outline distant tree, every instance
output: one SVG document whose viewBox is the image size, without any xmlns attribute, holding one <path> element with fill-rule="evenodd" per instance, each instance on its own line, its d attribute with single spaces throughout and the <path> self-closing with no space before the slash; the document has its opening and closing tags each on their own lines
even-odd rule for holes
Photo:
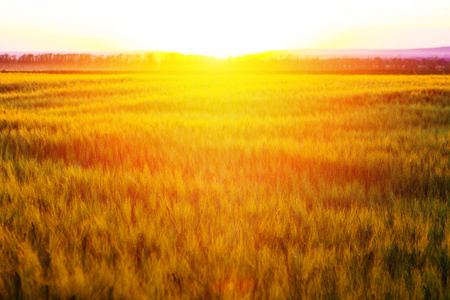
<svg viewBox="0 0 450 300">
<path fill-rule="evenodd" d="M 429 70 L 435 70 L 437 65 L 437 58 L 432 58 L 434 59 L 428 59 L 425 64 L 426 69 Z"/>
<path fill-rule="evenodd" d="M 153 53 L 146 53 L 144 56 L 144 61 L 143 63 L 147 69 L 148 68 L 152 69 L 156 68 L 157 64 L 157 62 L 155 58 Z"/>
</svg>

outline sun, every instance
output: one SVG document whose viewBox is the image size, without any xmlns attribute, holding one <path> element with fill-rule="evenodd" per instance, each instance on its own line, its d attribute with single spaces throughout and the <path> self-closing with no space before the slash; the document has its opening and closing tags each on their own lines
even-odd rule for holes
<svg viewBox="0 0 450 300">
<path fill-rule="evenodd" d="M 222 2 L 198 0 L 199 1 L 179 2 L 172 7 L 165 2 L 158 2 L 149 16 L 147 12 L 135 12 L 131 14 L 122 14 L 119 20 L 120 26 L 114 27 L 114 32 L 121 37 L 123 45 L 130 50 L 153 50 L 177 52 L 185 54 L 197 54 L 224 58 L 263 51 L 316 46 L 324 26 L 307 13 L 305 8 L 301 9 L 296 6 L 283 8 L 283 3 L 277 4 L 266 2 L 246 1 L 242 2 L 236 1 Z M 312 9 L 313 4 L 309 4 L 308 10 Z"/>
</svg>

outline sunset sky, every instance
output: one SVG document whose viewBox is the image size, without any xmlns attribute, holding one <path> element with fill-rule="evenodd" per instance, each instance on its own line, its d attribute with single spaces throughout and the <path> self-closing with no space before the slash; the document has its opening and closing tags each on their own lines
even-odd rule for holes
<svg viewBox="0 0 450 300">
<path fill-rule="evenodd" d="M 394 49 L 450 46 L 450 0 L 375 0 L 362 1 L 358 0 L 276 1 L 233 0 L 225 1 L 204 0 L 182 1 L 175 0 L 159 1 L 109 1 L 87 0 L 72 1 L 50 0 L 2 0 L 0 12 L 0 52 L 10 51 L 39 52 L 151 50 L 157 50 L 209 55 L 223 57 L 260 51 L 302 48 L 328 48 L 332 49 L 355 48 Z"/>
</svg>

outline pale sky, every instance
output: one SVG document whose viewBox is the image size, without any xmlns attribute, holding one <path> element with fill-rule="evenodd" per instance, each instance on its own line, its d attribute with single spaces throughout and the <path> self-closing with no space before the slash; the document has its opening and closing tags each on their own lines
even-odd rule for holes
<svg viewBox="0 0 450 300">
<path fill-rule="evenodd" d="M 222 56 L 236 55 L 260 51 L 305 48 L 366 48 L 383 49 L 416 48 L 450 46 L 450 0 L 365 0 L 327 0 L 305 1 L 280 0 L 274 1 L 239 0 L 219 1 L 210 0 L 120 1 L 81 0 L 75 1 L 52 0 L 0 0 L 0 52 L 11 51 L 33 52 L 133 50 L 156 50 Z"/>
</svg>

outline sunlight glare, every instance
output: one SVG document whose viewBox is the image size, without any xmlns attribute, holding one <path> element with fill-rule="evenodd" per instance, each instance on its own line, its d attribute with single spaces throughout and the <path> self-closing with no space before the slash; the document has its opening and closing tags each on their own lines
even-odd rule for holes
<svg viewBox="0 0 450 300">
<path fill-rule="evenodd" d="M 276 2 L 270 1 L 243 0 L 218 1 L 196 0 L 186 1 L 176 0 L 154 1 L 144 4 L 137 0 L 130 0 L 126 3 L 85 0 L 79 0 L 76 5 L 67 5 L 65 1 L 47 0 L 41 2 L 23 0 L 7 2 L 0 11 L 0 38 L 3 50 L 44 51 L 100 51 L 104 50 L 127 51 L 135 50 L 177 52 L 188 54 L 212 55 L 223 58 L 262 51 L 294 49 L 339 47 L 344 48 L 404 48 L 420 46 L 448 46 L 450 28 L 448 23 L 450 7 L 448 0 L 436 0 L 431 6 L 428 2 L 417 0 L 406 1 L 376 0 L 363 1 L 351 0 L 334 1 L 330 0 L 310 1 L 280 0 Z"/>
<path fill-rule="evenodd" d="M 145 50 L 149 49 L 178 52 L 186 54 L 198 54 L 214 56 L 223 58 L 262 51 L 294 48 L 299 46 L 308 47 L 316 46 L 321 39 L 323 33 L 329 24 L 325 22 L 318 22 L 311 12 L 319 9 L 317 5 L 313 3 L 298 5 L 293 4 L 285 5 L 281 2 L 277 4 L 266 2 L 248 2 L 240 3 L 236 1 L 218 5 L 207 1 L 194 1 L 187 3 L 178 3 L 170 14 L 171 18 L 167 19 L 154 15 L 149 19 L 143 12 L 139 16 L 122 14 L 122 27 L 117 29 L 123 31 L 124 43 L 134 50 Z M 170 7 L 160 2 L 154 10 L 164 12 Z M 324 18 L 332 17 L 323 12 Z M 292 32 L 296 32 L 293 39 Z"/>
</svg>

